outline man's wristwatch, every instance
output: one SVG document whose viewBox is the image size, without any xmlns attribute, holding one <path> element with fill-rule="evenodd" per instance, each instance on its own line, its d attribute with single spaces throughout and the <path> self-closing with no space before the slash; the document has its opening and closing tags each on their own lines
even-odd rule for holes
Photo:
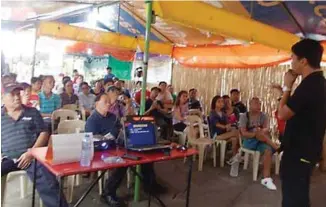
<svg viewBox="0 0 326 207">
<path fill-rule="evenodd" d="M 283 86 L 282 91 L 285 92 L 290 92 L 291 90 L 292 89 L 286 86 Z"/>
</svg>

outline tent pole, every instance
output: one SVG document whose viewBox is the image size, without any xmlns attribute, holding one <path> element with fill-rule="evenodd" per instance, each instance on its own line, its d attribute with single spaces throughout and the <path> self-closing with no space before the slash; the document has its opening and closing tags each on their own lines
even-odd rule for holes
<svg viewBox="0 0 326 207">
<path fill-rule="evenodd" d="M 151 32 L 152 14 L 152 0 L 147 0 L 145 1 L 146 5 L 146 25 L 145 42 L 145 46 L 143 60 L 143 76 L 142 85 L 141 98 L 140 113 L 142 116 L 145 112 L 145 98 L 147 81 L 147 77 L 148 63 L 149 56 L 150 36 Z M 134 202 L 138 202 L 139 201 L 139 197 L 140 181 L 137 175 L 135 181 Z M 139 165 L 138 165 L 136 171 L 140 174 L 141 169 Z"/>
<path fill-rule="evenodd" d="M 32 69 L 31 74 L 33 78 L 35 73 L 36 57 L 36 50 L 37 46 L 38 34 L 38 25 L 36 22 L 35 27 L 35 32 L 34 39 L 35 37 L 34 41 L 33 52 L 32 65 Z"/>
</svg>

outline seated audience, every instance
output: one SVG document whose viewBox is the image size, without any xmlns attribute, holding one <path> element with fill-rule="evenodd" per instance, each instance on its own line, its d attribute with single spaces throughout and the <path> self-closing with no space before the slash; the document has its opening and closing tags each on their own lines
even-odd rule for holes
<svg viewBox="0 0 326 207">
<path fill-rule="evenodd" d="M 173 110 L 173 126 L 174 130 L 183 132 L 187 126 L 185 122 L 186 122 L 186 117 L 188 113 L 188 92 L 186 91 L 180 91 L 178 94 Z"/>
<path fill-rule="evenodd" d="M 127 114 L 130 115 L 138 114 L 138 112 L 139 108 L 137 103 L 131 98 L 130 94 L 125 91 L 120 95 L 119 99 L 123 102 L 122 103 L 125 107 L 129 107 L 130 112 Z M 133 110 L 133 112 L 130 111 Z"/>
<path fill-rule="evenodd" d="M 86 112 L 86 116 L 89 116 L 92 110 L 94 109 L 95 101 L 96 96 L 95 95 L 90 93 L 90 91 L 89 86 L 87 82 L 83 82 L 80 87 L 82 92 L 79 95 L 79 105 L 84 108 L 85 112 Z"/>
<path fill-rule="evenodd" d="M 159 87 L 161 90 L 161 91 L 156 99 L 162 102 L 164 106 L 165 109 L 171 109 L 173 106 L 173 98 L 171 94 L 167 89 L 167 83 L 163 81 L 159 83 Z"/>
<path fill-rule="evenodd" d="M 130 98 L 131 96 L 131 92 L 130 94 L 129 88 L 128 90 L 125 86 L 125 81 L 124 80 L 120 80 L 122 89 L 123 90 L 125 94 L 129 94 Z"/>
<path fill-rule="evenodd" d="M 31 91 L 30 100 L 32 104 L 35 107 L 39 109 L 39 97 L 38 95 L 41 90 L 42 84 L 42 80 L 38 77 L 33 77 L 31 80 Z"/>
<path fill-rule="evenodd" d="M 280 119 L 278 115 L 278 110 L 276 110 L 274 114 L 275 117 L 277 121 L 277 127 L 279 134 L 279 141 L 282 142 L 283 140 L 284 133 L 285 131 L 286 121 Z M 272 85 L 272 89 L 276 89 L 279 94 L 280 97 L 283 95 L 282 87 L 280 85 L 274 84 Z M 281 98 L 278 99 L 278 104 L 281 99 Z"/>
<path fill-rule="evenodd" d="M 141 89 L 136 92 L 135 93 L 134 98 L 137 104 L 140 105 L 141 103 L 141 95 L 142 89 Z M 147 100 L 150 96 L 151 92 L 150 91 L 146 89 L 145 94 L 145 100 Z"/>
<path fill-rule="evenodd" d="M 102 82 L 102 80 L 97 80 L 95 83 L 94 89 L 91 89 L 90 93 L 94 94 L 96 96 L 100 94 L 105 92 Z"/>
<path fill-rule="evenodd" d="M 20 90 L 22 104 L 29 107 L 33 107 L 36 108 L 36 106 L 34 106 L 30 100 L 31 92 L 31 85 L 30 85 L 27 83 L 21 83 L 20 85 L 22 88 L 21 92 Z"/>
<path fill-rule="evenodd" d="M 172 120 L 170 116 L 167 112 L 168 111 L 164 110 L 163 105 L 160 101 L 156 100 L 156 98 L 160 92 L 160 88 L 154 86 L 151 90 L 151 94 L 149 99 L 146 100 L 145 107 L 145 111 L 144 115 L 146 115 L 153 116 L 155 119 L 156 125 L 160 127 L 161 131 L 161 136 L 163 139 L 167 139 L 169 135 L 169 129 L 172 134 L 171 128 L 172 126 Z"/>
<path fill-rule="evenodd" d="M 114 85 L 114 81 L 111 79 L 105 79 L 104 82 L 104 91 L 108 91 L 107 90 L 109 87 Z"/>
<path fill-rule="evenodd" d="M 252 150 L 259 151 L 263 156 L 263 178 L 260 183 L 270 190 L 276 190 L 276 187 L 271 176 L 272 156 L 274 151 L 278 150 L 278 146 L 271 140 L 269 133 L 269 122 L 268 117 L 265 113 L 261 112 L 261 104 L 259 98 L 255 97 L 250 100 L 249 111 L 240 115 L 240 120 L 239 125 L 243 141 L 243 147 Z"/>
<path fill-rule="evenodd" d="M 174 89 L 172 85 L 168 85 L 168 90 L 171 94 L 173 99 L 173 103 L 175 103 L 177 95 L 174 93 Z"/>
<path fill-rule="evenodd" d="M 224 101 L 222 97 L 218 95 L 212 99 L 211 108 L 211 110 L 209 118 L 211 128 L 211 132 L 212 136 L 216 136 L 216 139 L 221 140 L 232 141 L 232 150 L 233 156 L 237 154 L 238 150 L 238 130 L 232 129 L 231 125 L 228 121 L 228 119 L 227 114 L 223 111 L 224 105 Z"/>
<path fill-rule="evenodd" d="M 134 111 L 131 105 L 131 103 L 132 102 L 128 101 L 125 106 L 121 100 L 118 100 L 119 94 L 120 92 L 118 88 L 114 86 L 110 86 L 107 91 L 107 93 L 109 101 L 109 111 L 119 118 L 119 119 L 127 115 L 133 115 L 134 113 Z"/>
<path fill-rule="evenodd" d="M 137 81 L 133 87 L 132 90 L 132 94 L 131 94 L 134 99 L 135 97 L 136 92 L 139 92 L 137 91 L 141 90 L 142 85 L 142 81 Z"/>
<path fill-rule="evenodd" d="M 86 132 L 91 132 L 95 135 L 99 135 L 103 136 L 109 133 L 116 138 L 118 138 L 119 133 L 122 126 L 121 126 L 119 118 L 109 111 L 110 102 L 107 94 L 104 93 L 97 96 L 95 100 L 95 109 L 91 116 L 87 119 L 85 129 Z M 123 205 L 123 203 L 117 196 L 116 191 L 120 186 L 125 176 L 127 169 L 122 167 L 112 170 L 108 179 L 105 185 L 103 193 L 100 198 L 110 206 L 118 207 Z M 149 178 L 152 177 L 152 188 L 155 192 L 153 193 L 162 193 L 166 190 L 155 181 L 155 175 L 154 171 L 153 164 L 146 164 L 141 167 L 144 179 L 145 185 L 144 187 L 147 192 L 149 191 L 149 185 L 150 181 Z"/>
<path fill-rule="evenodd" d="M 240 91 L 237 89 L 232 89 L 230 92 L 232 103 L 232 105 L 236 108 L 237 108 L 240 113 L 245 113 L 247 112 L 247 108 L 246 107 L 240 100 Z"/>
<path fill-rule="evenodd" d="M 64 82 L 64 92 L 60 95 L 61 99 L 61 102 L 62 106 L 70 104 L 77 104 L 78 106 L 78 96 L 74 94 L 73 86 L 73 82 L 71 80 Z"/>
<path fill-rule="evenodd" d="M 49 136 L 41 115 L 35 108 L 23 106 L 21 102 L 20 93 L 22 89 L 18 84 L 11 84 L 4 87 L 2 96 L 4 105 L 1 110 L 1 177 L 11 172 L 21 170 L 25 170 L 29 178 L 33 181 L 34 173 L 34 169 L 37 168 L 36 177 L 36 188 L 45 206 L 50 207 L 58 206 L 59 200 L 58 191 L 59 193 L 59 184 L 55 176 L 50 172 L 39 162 L 35 163 L 34 159 L 30 152 L 30 148 L 43 147 L 47 145 Z M 61 192 L 61 201 L 60 206 L 65 207 L 69 206 L 65 199 L 64 195 Z"/>
<path fill-rule="evenodd" d="M 73 72 L 73 84 L 76 84 L 77 82 L 78 77 L 79 79 L 79 74 L 77 69 L 74 69 Z"/>
<path fill-rule="evenodd" d="M 223 109 L 226 114 L 228 119 L 228 123 L 231 124 L 232 127 L 236 127 L 237 129 L 237 125 L 239 120 L 240 113 L 238 109 L 236 107 L 232 106 L 232 102 L 229 96 L 228 95 L 224 95 L 223 97 L 224 103 L 224 109 Z"/>
<path fill-rule="evenodd" d="M 193 88 L 189 90 L 189 97 L 188 106 L 190 110 L 193 109 L 197 109 L 201 111 L 202 111 L 202 107 L 200 102 L 197 98 L 197 89 Z"/>
<path fill-rule="evenodd" d="M 39 94 L 40 102 L 40 113 L 41 111 L 43 117 L 51 117 L 52 112 L 60 108 L 61 108 L 61 100 L 60 96 L 52 92 L 55 83 L 54 78 L 53 76 L 45 76 L 43 81 L 43 85 L 42 90 Z"/>
<path fill-rule="evenodd" d="M 77 80 L 76 78 L 76 83 L 73 83 L 73 90 L 74 94 L 78 95 L 80 91 L 80 85 L 83 81 L 84 83 L 84 79 L 83 75 L 78 75 Z"/>
<path fill-rule="evenodd" d="M 128 90 L 123 87 L 124 83 L 125 82 L 121 80 L 117 80 L 114 84 L 121 92 L 121 95 L 124 94 L 130 97 L 130 95 L 129 90 Z"/>
<path fill-rule="evenodd" d="M 55 90 L 57 94 L 62 94 L 64 91 L 64 83 L 68 81 L 71 81 L 71 78 L 68 76 L 64 76 L 62 79 L 61 83 L 56 86 Z"/>
</svg>

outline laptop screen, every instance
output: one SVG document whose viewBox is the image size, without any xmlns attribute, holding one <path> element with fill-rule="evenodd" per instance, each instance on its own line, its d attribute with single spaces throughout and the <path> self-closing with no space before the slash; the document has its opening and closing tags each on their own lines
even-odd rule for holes
<svg viewBox="0 0 326 207">
<path fill-rule="evenodd" d="M 155 145 L 156 143 L 156 130 L 155 126 L 152 122 L 148 121 L 146 121 L 140 120 L 142 121 L 137 121 L 129 122 L 125 123 L 126 136 L 127 140 L 127 148 L 137 147 L 144 146 L 148 146 Z"/>
</svg>

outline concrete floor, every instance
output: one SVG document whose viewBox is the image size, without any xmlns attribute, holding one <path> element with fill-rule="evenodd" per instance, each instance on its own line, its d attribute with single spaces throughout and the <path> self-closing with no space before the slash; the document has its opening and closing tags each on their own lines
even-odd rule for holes
<svg viewBox="0 0 326 207">
<path fill-rule="evenodd" d="M 241 170 L 237 178 L 230 178 L 229 173 L 230 167 L 227 166 L 223 168 L 217 167 L 212 167 L 212 162 L 209 160 L 205 162 L 203 172 L 197 172 L 197 162 L 195 162 L 193 174 L 191 194 L 190 205 L 192 207 L 248 207 L 280 207 L 281 200 L 280 181 L 278 176 L 273 176 L 278 189 L 277 191 L 270 191 L 261 186 L 259 182 L 252 182 L 252 172 L 250 168 L 246 171 Z M 169 192 L 160 197 L 168 207 L 177 207 L 185 205 L 185 194 L 181 194 L 186 185 L 187 166 L 180 160 L 161 163 L 156 164 L 156 171 L 161 182 L 169 188 Z M 311 194 L 312 207 L 326 207 L 326 175 L 316 170 L 312 179 Z M 31 191 L 30 189 L 27 198 L 23 199 L 19 199 L 19 179 L 12 179 L 7 186 L 7 191 L 5 197 L 4 207 L 9 207 L 30 206 L 31 200 Z M 106 205 L 101 203 L 98 194 L 98 187 L 96 186 L 88 197 L 80 206 L 85 207 L 91 206 L 94 207 L 105 207 Z M 132 203 L 132 190 L 127 190 L 125 182 L 119 190 L 119 194 L 129 201 L 128 206 L 147 206 L 146 195 L 141 195 L 142 201 L 136 205 Z M 73 204 L 85 189 L 88 181 L 86 180 L 83 185 L 75 188 Z M 151 202 L 153 207 L 159 206 L 155 202 Z M 31 189 L 31 184 L 28 188 Z"/>
</svg>

